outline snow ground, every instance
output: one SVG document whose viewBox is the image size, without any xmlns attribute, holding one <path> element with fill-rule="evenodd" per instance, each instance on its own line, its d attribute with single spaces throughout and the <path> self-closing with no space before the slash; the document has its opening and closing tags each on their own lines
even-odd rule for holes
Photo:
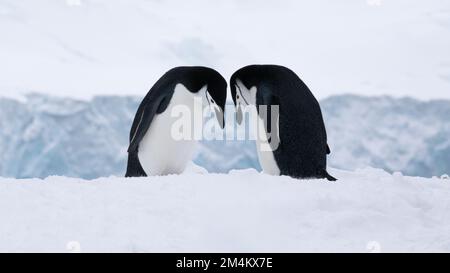
<svg viewBox="0 0 450 273">
<path fill-rule="evenodd" d="M 397 174 L 391 175 L 379 169 L 362 169 L 354 172 L 331 170 L 340 180 L 334 183 L 323 180 L 295 180 L 288 177 L 271 177 L 252 170 L 233 171 L 228 174 L 207 174 L 201 171 L 190 171 L 178 176 L 127 179 L 114 177 L 86 180 L 62 177 L 50 177 L 46 179 L 0 179 L 0 252 L 36 251 L 41 252 L 65 252 L 71 250 L 86 252 L 299 252 L 307 251 L 320 252 L 367 252 L 371 251 L 392 252 L 404 251 L 413 252 L 450 252 L 450 180 L 435 178 L 431 179 L 408 177 Z"/>
</svg>

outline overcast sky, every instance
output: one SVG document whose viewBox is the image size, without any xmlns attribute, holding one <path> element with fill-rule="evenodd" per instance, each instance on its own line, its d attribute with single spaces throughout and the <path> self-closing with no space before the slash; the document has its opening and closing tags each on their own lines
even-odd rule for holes
<svg viewBox="0 0 450 273">
<path fill-rule="evenodd" d="M 204 65 L 216 68 L 227 80 L 237 68 L 254 63 L 271 63 L 285 65 L 297 72 L 317 97 L 322 98 L 335 94 L 350 93 L 365 95 L 378 95 L 409 96 L 423 99 L 450 98 L 450 0 L 330 0 L 298 1 L 218 0 L 214 1 L 200 0 L 189 1 L 135 0 L 0 0 L 0 94 L 8 96 L 30 92 L 39 92 L 71 97 L 86 98 L 101 94 L 144 95 L 155 81 L 169 68 L 180 65 Z"/>
</svg>

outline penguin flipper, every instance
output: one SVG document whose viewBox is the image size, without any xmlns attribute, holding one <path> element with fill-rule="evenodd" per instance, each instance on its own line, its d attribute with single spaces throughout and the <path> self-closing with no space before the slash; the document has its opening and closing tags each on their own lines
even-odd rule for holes
<svg viewBox="0 0 450 273">
<path fill-rule="evenodd" d="M 132 129 L 130 133 L 130 143 L 128 149 L 128 153 L 136 153 L 138 149 L 139 144 L 149 128 L 154 117 L 158 113 L 162 113 L 167 107 L 170 101 L 167 97 L 158 97 L 160 98 L 153 100 L 155 101 L 150 100 L 146 106 L 141 109 L 138 109 L 138 112 L 133 123 Z"/>
<path fill-rule="evenodd" d="M 258 114 L 264 121 L 264 125 L 266 130 L 267 138 L 273 151 L 276 151 L 281 141 L 279 133 L 280 109 L 280 101 L 278 97 L 274 95 L 269 86 L 262 84 L 258 87 L 258 91 L 256 95 L 256 102 Z M 264 105 L 267 108 L 259 108 Z M 266 112 L 260 112 L 264 110 Z"/>
<path fill-rule="evenodd" d="M 127 170 L 125 176 L 126 177 L 146 177 L 147 175 L 143 169 L 139 161 L 137 153 L 129 153 L 128 156 Z"/>
<path fill-rule="evenodd" d="M 256 102 L 258 114 L 264 119 L 267 132 L 272 132 L 272 125 L 278 126 L 278 124 L 272 124 L 272 119 L 277 121 L 279 117 L 279 113 L 271 113 L 272 106 L 279 107 L 280 103 L 279 102 L 279 97 L 275 96 L 269 87 L 263 84 L 258 87 L 258 91 L 256 95 Z M 260 110 L 266 110 L 268 112 L 264 113 L 260 112 Z M 266 106 L 266 109 L 262 108 L 260 109 L 260 106 Z M 274 114 L 277 116 L 272 117 L 272 114 Z M 273 129 L 278 129 L 277 127 Z"/>
<path fill-rule="evenodd" d="M 329 154 L 331 153 L 331 151 L 328 144 L 327 143 L 326 149 L 326 153 Z"/>
</svg>

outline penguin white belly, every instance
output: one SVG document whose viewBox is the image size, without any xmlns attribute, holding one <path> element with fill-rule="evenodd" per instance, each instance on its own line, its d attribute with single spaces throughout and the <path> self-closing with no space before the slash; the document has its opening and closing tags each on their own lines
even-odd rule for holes
<svg viewBox="0 0 450 273">
<path fill-rule="evenodd" d="M 265 133 L 258 133 L 256 140 L 256 145 L 258 157 L 261 167 L 264 173 L 271 175 L 276 175 L 277 177 L 281 173 L 277 163 L 274 156 L 273 152 L 270 148 L 270 145 L 268 141 Z M 258 117 L 258 128 L 264 128 L 264 121 Z"/>
<path fill-rule="evenodd" d="M 177 85 L 171 100 L 166 110 L 160 114 L 156 114 L 147 132 L 141 141 L 139 145 L 138 157 L 141 165 L 147 175 L 160 175 L 177 174 L 182 173 L 193 156 L 196 149 L 197 143 L 193 138 L 186 140 L 176 140 L 171 134 L 171 128 L 175 121 L 181 117 L 171 117 L 173 107 L 180 105 L 186 106 L 193 111 L 196 102 L 194 99 L 195 95 L 188 91 L 183 85 Z"/>
<path fill-rule="evenodd" d="M 251 117 L 257 122 L 256 127 L 257 132 L 253 132 L 256 134 L 256 146 L 258 157 L 259 162 L 264 174 L 265 173 L 271 175 L 280 175 L 280 170 L 274 156 L 273 152 L 270 148 L 270 145 L 268 141 L 267 136 L 264 132 L 265 132 L 265 128 L 264 121 L 257 115 L 256 104 L 256 98 L 257 88 L 254 86 L 248 89 L 238 78 L 236 82 L 239 87 L 240 95 L 236 99 L 237 103 L 246 107 L 251 107 L 251 113 L 255 114 Z M 277 123 L 277 129 L 279 129 Z M 259 131 L 261 127 L 262 131 Z M 279 132 L 277 132 L 279 138 Z M 279 123 L 279 120 L 276 122 Z"/>
</svg>

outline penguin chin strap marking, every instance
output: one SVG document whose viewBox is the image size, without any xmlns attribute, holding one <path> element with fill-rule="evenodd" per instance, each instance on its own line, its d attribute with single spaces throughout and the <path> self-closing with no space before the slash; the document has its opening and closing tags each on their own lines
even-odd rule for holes
<svg viewBox="0 0 450 273">
<path fill-rule="evenodd" d="M 211 101 L 210 96 L 208 91 L 206 88 L 205 92 L 206 100 L 207 100 L 209 109 L 214 112 L 215 110 L 215 109 L 214 105 L 211 105 L 210 99 Z"/>
<path fill-rule="evenodd" d="M 235 85 L 239 91 L 240 94 L 246 105 L 247 106 L 249 106 L 249 104 L 242 92 L 242 91 L 238 84 L 235 84 Z"/>
<path fill-rule="evenodd" d="M 214 102 L 212 106 L 211 104 L 212 98 L 210 101 L 210 96 L 208 91 L 206 88 L 205 93 L 206 99 L 208 103 L 208 108 L 209 106 L 210 111 L 214 113 L 221 127 L 224 128 L 224 120 L 223 118 L 224 114 L 220 107 L 215 103 Z"/>
<path fill-rule="evenodd" d="M 236 89 L 237 88 L 241 98 L 242 98 L 242 100 L 238 100 L 236 97 L 237 110 L 236 115 L 236 119 L 239 125 L 241 123 L 243 119 L 243 108 L 246 108 L 250 106 L 247 99 L 246 98 L 243 94 L 243 93 L 239 85 L 240 84 L 235 84 Z M 239 79 L 238 81 L 242 84 L 242 83 Z M 243 101 L 243 103 L 240 102 Z"/>
<path fill-rule="evenodd" d="M 208 106 L 211 108 L 210 100 L 208 96 L 209 93 L 207 89 L 205 89 L 205 93 L 206 99 L 208 103 Z"/>
</svg>

